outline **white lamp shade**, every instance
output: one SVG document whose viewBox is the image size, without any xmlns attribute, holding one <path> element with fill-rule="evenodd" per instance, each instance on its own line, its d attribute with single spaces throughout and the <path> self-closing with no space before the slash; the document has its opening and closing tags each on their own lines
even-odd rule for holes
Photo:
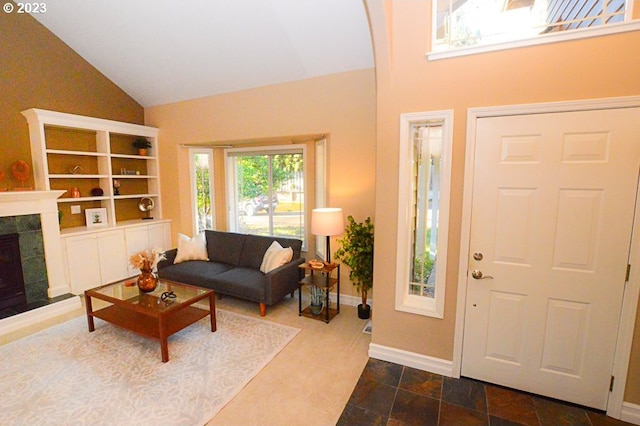
<svg viewBox="0 0 640 426">
<path fill-rule="evenodd" d="M 315 235 L 324 236 L 333 236 L 342 234 L 345 228 L 344 225 L 343 213 L 341 208 L 318 208 L 312 210 L 311 223 L 311 233 Z"/>
</svg>

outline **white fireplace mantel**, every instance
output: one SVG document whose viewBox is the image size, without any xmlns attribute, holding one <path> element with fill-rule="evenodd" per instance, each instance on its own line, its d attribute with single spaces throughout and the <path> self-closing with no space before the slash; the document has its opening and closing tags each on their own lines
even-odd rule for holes
<svg viewBox="0 0 640 426">
<path fill-rule="evenodd" d="M 58 213 L 57 200 L 65 191 L 60 190 L 52 191 L 14 191 L 0 192 L 0 217 L 40 214 L 47 271 L 49 283 L 48 294 L 50 298 L 69 293 L 70 289 L 64 273 L 61 241 L 58 220 Z"/>
</svg>

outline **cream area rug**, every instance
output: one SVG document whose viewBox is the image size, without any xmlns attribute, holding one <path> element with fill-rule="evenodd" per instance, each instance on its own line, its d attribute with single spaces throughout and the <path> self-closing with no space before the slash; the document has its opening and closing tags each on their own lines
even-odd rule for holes
<svg viewBox="0 0 640 426">
<path fill-rule="evenodd" d="M 0 424 L 8 425 L 204 425 L 293 339 L 300 329 L 256 319 L 222 310 L 217 310 L 217 332 L 211 333 L 209 316 L 169 337 L 169 362 L 162 364 L 159 341 L 142 337 L 97 319 L 95 332 L 89 334 L 85 317 L 78 318 L 0 347 Z"/>
</svg>

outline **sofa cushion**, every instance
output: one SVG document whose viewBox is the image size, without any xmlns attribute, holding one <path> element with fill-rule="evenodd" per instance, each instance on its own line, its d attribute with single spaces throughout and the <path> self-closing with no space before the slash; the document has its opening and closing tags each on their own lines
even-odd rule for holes
<svg viewBox="0 0 640 426">
<path fill-rule="evenodd" d="M 258 270 L 242 267 L 237 267 L 215 276 L 214 280 L 216 290 L 223 294 L 259 302 L 264 301 L 266 296 L 265 289 L 268 284 L 266 276 Z"/>
<path fill-rule="evenodd" d="M 159 278 L 203 287 L 212 288 L 212 278 L 234 268 L 231 265 L 206 261 L 190 261 L 163 268 L 158 271 Z"/>
<path fill-rule="evenodd" d="M 293 259 L 299 258 L 301 254 L 302 240 L 284 238 L 253 235 L 246 235 L 245 243 L 239 263 L 239 265 L 259 270 L 262 264 L 263 258 L 267 250 L 274 241 L 277 241 L 283 248 L 291 247 L 293 251 Z"/>
<path fill-rule="evenodd" d="M 260 267 L 260 271 L 266 274 L 267 273 L 287 263 L 292 260 L 293 251 L 290 247 L 284 248 L 276 241 L 273 241 L 263 256 L 263 260 Z"/>
<path fill-rule="evenodd" d="M 207 245 L 207 250 L 210 261 L 224 263 L 235 266 L 239 265 L 240 258 L 245 242 L 246 235 L 242 234 L 209 230 L 206 230 L 205 233 Z"/>
<path fill-rule="evenodd" d="M 208 256 L 204 234 L 198 234 L 192 238 L 180 233 L 178 235 L 178 244 L 177 253 L 174 262 L 175 264 L 192 260 L 208 260 Z"/>
</svg>

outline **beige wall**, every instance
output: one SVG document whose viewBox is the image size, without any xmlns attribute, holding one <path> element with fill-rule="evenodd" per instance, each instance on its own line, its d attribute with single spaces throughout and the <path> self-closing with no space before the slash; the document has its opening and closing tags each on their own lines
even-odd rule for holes
<svg viewBox="0 0 640 426">
<path fill-rule="evenodd" d="M 143 124 L 143 108 L 124 92 L 29 15 L 0 13 L 0 168 L 7 176 L 5 180 L 0 182 L 0 188 L 6 187 L 10 189 L 19 185 L 11 176 L 11 164 L 17 160 L 23 160 L 32 165 L 27 122 L 20 112 L 31 107 Z M 34 186 L 33 177 L 25 185 Z"/>
<path fill-rule="evenodd" d="M 326 134 L 328 138 L 328 206 L 343 207 L 345 215 L 352 215 L 360 222 L 374 213 L 375 157 L 375 88 L 374 71 L 370 69 L 339 74 L 155 107 L 145 109 L 145 124 L 159 127 L 161 182 L 164 218 L 172 219 L 173 240 L 178 232 L 191 235 L 193 227 L 190 205 L 188 153 L 180 144 L 203 144 L 220 141 L 235 141 L 315 134 Z M 342 271 L 343 282 L 342 293 L 356 295 L 355 291 L 347 281 L 346 271 Z M 223 183 L 217 178 L 215 184 L 219 194 Z M 225 229 L 225 225 L 218 215 L 218 229 Z M 308 197 L 307 202 L 312 203 L 314 198 Z M 216 168 L 223 164 L 217 160 Z M 332 244 L 332 251 L 338 245 Z"/>
<path fill-rule="evenodd" d="M 640 47 L 640 31 L 623 34 L 432 61 L 425 57 L 430 41 L 430 2 L 419 0 L 369 0 L 367 4 L 373 35 L 376 58 L 378 114 L 376 185 L 376 243 L 374 281 L 376 295 L 373 343 L 447 360 L 452 360 L 459 259 L 467 108 L 477 107 L 640 95 L 640 62 L 637 53 Z M 452 188 L 445 316 L 443 320 L 399 312 L 394 309 L 396 267 L 389 259 L 395 259 L 397 211 L 393 207 L 397 199 L 399 117 L 401 113 L 438 110 L 454 109 L 454 135 Z M 639 388 L 628 386 L 626 400 L 640 404 Z M 640 327 L 636 327 L 636 344 L 631 365 L 637 365 L 640 360 L 637 341 Z M 628 382 L 639 383 L 640 371 L 634 368 Z"/>
</svg>

